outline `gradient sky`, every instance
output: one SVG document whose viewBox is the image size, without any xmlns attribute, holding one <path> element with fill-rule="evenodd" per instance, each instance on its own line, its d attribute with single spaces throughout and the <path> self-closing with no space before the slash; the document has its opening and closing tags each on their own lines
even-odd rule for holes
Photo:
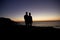
<svg viewBox="0 0 60 40">
<path fill-rule="evenodd" d="M 23 21 L 24 20 L 24 16 L 26 11 L 29 12 L 31 12 L 32 16 L 34 21 L 39 21 L 52 20 L 60 20 L 60 12 L 59 14 L 60 9 L 59 11 L 60 7 L 59 8 L 60 4 L 60 1 L 58 0 L 0 0 L 0 6 L 1 4 L 0 9 L 0 17 L 4 17 L 9 18 L 16 21 Z"/>
</svg>

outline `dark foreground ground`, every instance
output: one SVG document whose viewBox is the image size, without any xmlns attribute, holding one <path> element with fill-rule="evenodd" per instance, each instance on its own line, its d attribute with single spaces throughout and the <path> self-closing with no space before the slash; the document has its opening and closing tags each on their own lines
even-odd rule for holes
<svg viewBox="0 0 60 40">
<path fill-rule="evenodd" d="M 52 26 L 50 27 L 40 27 L 32 26 L 28 26 L 28 27 L 24 25 L 17 25 L 17 22 L 15 22 L 11 20 L 8 18 L 0 18 L 0 32 L 60 32 L 60 29 L 54 28 Z"/>
<path fill-rule="evenodd" d="M 2 27 L 4 26 L 0 27 L 0 32 L 60 32 L 60 29 L 55 28 L 51 27 L 39 27 L 33 26 L 27 27 L 23 25 L 19 25 L 13 26 L 9 25 L 11 26 L 6 26 Z"/>
</svg>

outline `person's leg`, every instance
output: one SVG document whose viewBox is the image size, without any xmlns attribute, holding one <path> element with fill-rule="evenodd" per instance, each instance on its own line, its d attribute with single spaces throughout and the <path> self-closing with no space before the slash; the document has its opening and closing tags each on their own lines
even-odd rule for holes
<svg viewBox="0 0 60 40">
<path fill-rule="evenodd" d="M 26 27 L 26 23 L 25 21 L 25 25 Z"/>
<path fill-rule="evenodd" d="M 32 26 L 32 23 L 30 23 L 30 26 Z"/>
<path fill-rule="evenodd" d="M 28 28 L 28 23 L 26 23 L 26 27 Z"/>
</svg>

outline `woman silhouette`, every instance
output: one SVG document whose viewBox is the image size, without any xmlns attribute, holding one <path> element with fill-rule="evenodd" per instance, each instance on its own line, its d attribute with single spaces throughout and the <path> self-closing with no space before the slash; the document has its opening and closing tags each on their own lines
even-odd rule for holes
<svg viewBox="0 0 60 40">
<path fill-rule="evenodd" d="M 30 11 L 29 14 L 28 18 L 29 22 L 28 21 L 30 27 L 31 25 L 32 27 L 32 17 Z"/>
</svg>

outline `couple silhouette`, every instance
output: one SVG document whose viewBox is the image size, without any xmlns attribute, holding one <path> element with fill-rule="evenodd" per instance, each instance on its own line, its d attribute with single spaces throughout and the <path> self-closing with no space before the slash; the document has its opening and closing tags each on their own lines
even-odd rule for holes
<svg viewBox="0 0 60 40">
<path fill-rule="evenodd" d="M 28 16 L 28 12 L 26 12 L 25 16 L 24 14 L 25 25 L 28 26 L 32 26 L 32 17 L 30 11 Z"/>
</svg>

